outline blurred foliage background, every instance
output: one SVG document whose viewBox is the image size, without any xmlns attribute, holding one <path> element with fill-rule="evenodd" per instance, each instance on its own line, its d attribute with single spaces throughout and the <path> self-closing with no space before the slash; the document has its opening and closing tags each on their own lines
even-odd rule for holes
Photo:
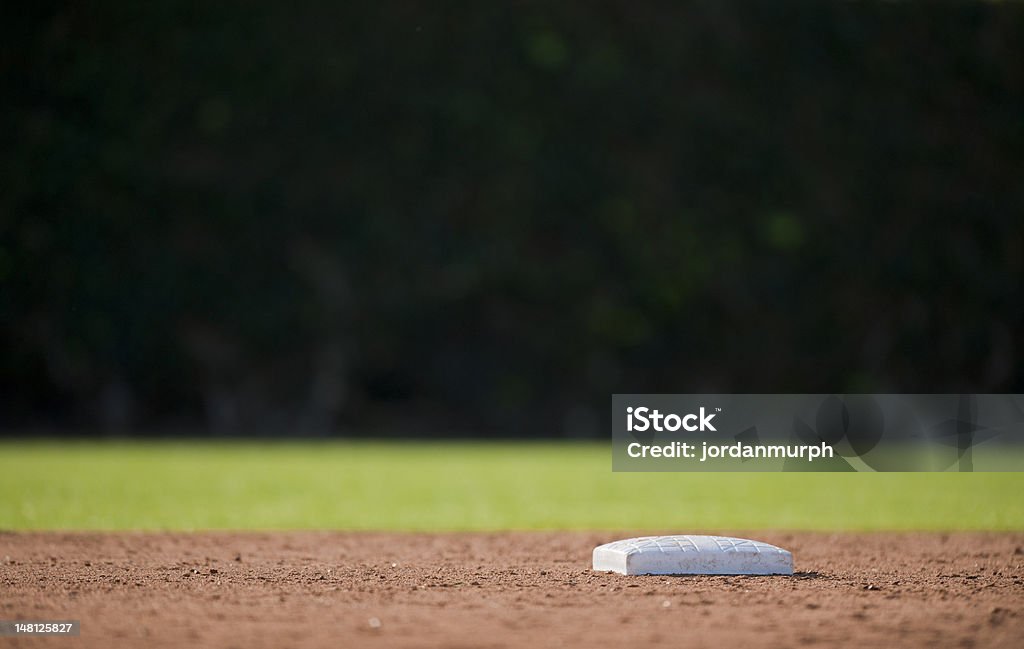
<svg viewBox="0 0 1024 649">
<path fill-rule="evenodd" d="M 411 3 L 156 2 L 12 3 L 0 10 L 0 389 L 0 427 L 3 431 L 332 435 L 603 437 L 611 392 L 1024 391 L 1024 6 L 982 3 L 734 2 Z"/>
</svg>

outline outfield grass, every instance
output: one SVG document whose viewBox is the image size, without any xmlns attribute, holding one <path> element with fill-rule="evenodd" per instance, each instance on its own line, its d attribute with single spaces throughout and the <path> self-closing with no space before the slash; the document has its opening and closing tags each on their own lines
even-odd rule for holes
<svg viewBox="0 0 1024 649">
<path fill-rule="evenodd" d="M 1024 530 L 1024 473 L 928 474 L 758 474 L 612 473 L 607 444 L 558 444 L 162 442 L 158 443 L 0 442 L 0 529 L 254 529 L 311 528 L 400 530 L 581 529 L 721 530 L 768 529 L 871 530 L 936 529 Z"/>
</svg>

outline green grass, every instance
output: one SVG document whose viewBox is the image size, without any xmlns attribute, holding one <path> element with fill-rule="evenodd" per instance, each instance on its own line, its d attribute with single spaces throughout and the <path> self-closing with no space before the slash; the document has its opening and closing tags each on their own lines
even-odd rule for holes
<svg viewBox="0 0 1024 649">
<path fill-rule="evenodd" d="M 576 529 L 722 530 L 779 529 L 861 530 L 902 529 L 1024 530 L 1024 473 L 929 474 L 815 473 L 612 473 L 607 444 L 219 443 L 0 442 L 0 529 L 269 529 L 302 528 L 401 530 Z"/>
</svg>

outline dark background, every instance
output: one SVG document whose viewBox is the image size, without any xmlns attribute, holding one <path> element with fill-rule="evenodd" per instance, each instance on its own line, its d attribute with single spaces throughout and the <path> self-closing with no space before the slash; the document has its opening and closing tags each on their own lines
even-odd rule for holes
<svg viewBox="0 0 1024 649">
<path fill-rule="evenodd" d="M 259 0 L 241 3 L 8 3 L 0 12 L 0 428 L 10 434 L 88 433 L 604 437 L 611 392 L 1024 392 L 1024 7 L 982 3 L 557 3 L 328 3 L 314 7 Z"/>
</svg>

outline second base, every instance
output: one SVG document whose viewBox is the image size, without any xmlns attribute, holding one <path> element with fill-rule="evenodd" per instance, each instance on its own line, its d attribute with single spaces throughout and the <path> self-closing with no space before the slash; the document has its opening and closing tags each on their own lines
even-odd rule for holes
<svg viewBox="0 0 1024 649">
<path fill-rule="evenodd" d="M 599 546 L 593 550 L 593 570 L 598 571 L 610 571 L 625 575 L 793 575 L 793 559 L 790 551 L 762 542 L 721 536 L 675 535 L 626 539 Z"/>
</svg>

